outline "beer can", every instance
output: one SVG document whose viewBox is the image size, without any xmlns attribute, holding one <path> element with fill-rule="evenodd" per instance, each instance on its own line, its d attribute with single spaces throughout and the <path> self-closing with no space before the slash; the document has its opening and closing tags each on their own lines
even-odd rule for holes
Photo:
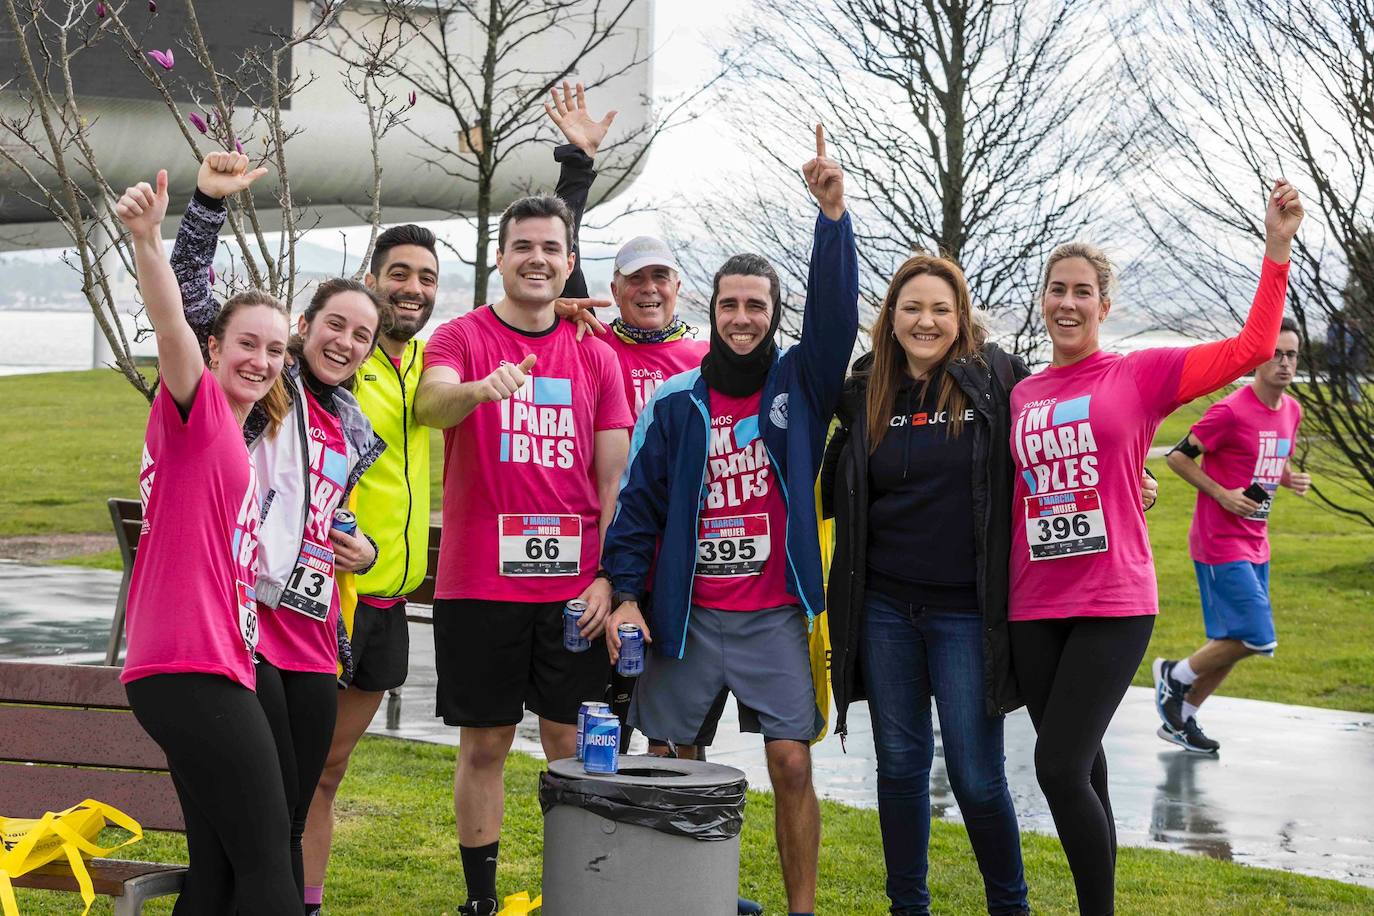
<svg viewBox="0 0 1374 916">
<path fill-rule="evenodd" d="M 620 643 L 620 652 L 616 667 L 617 674 L 628 677 L 636 677 L 643 673 L 644 667 L 644 644 L 642 631 L 637 625 L 626 623 L 618 626 L 617 630 Z"/>
<path fill-rule="evenodd" d="M 610 712 L 610 707 L 608 703 L 597 701 L 584 701 L 580 706 L 578 711 L 576 729 L 576 756 L 579 761 L 584 760 L 584 746 L 587 718 L 592 712 Z"/>
<path fill-rule="evenodd" d="M 613 774 L 618 771 L 618 759 L 620 728 L 619 718 L 611 712 L 591 711 L 587 717 L 586 732 L 584 742 L 584 770 L 589 773 Z"/>
<path fill-rule="evenodd" d="M 356 516 L 351 511 L 344 509 L 337 509 L 333 514 L 332 527 L 350 535 L 356 534 L 357 528 Z"/>
<path fill-rule="evenodd" d="M 587 602 L 579 599 L 573 599 L 566 603 L 563 613 L 563 643 L 566 650 L 576 653 L 587 651 L 590 647 L 590 641 L 581 632 L 578 627 L 580 619 L 587 609 Z"/>
</svg>

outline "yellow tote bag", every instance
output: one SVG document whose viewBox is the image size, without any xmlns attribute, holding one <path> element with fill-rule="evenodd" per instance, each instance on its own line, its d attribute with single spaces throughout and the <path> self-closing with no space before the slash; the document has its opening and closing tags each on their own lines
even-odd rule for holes
<svg viewBox="0 0 1374 916">
<path fill-rule="evenodd" d="M 94 890 L 85 862 L 86 858 L 102 856 L 142 839 L 142 828 L 136 821 L 112 806 L 90 799 L 60 812 L 47 812 L 39 819 L 0 818 L 0 842 L 4 843 L 0 857 L 0 903 L 4 916 L 19 916 L 11 880 L 55 860 L 64 854 L 78 883 L 86 914 L 95 898 Z M 129 831 L 130 837 L 110 847 L 99 847 L 93 842 L 108 822 Z"/>
<path fill-rule="evenodd" d="M 816 616 L 809 638 L 809 652 L 817 712 L 824 725 L 811 743 L 816 744 L 828 734 L 831 701 L 830 684 L 830 666 L 831 646 L 828 627 L 828 614 L 823 611 Z M 814 494 L 823 583 L 828 583 L 834 548 L 834 519 L 824 519 L 821 504 L 820 483 L 818 479 L 814 487 Z M 833 435 L 839 423 L 832 421 L 828 437 Z"/>
</svg>

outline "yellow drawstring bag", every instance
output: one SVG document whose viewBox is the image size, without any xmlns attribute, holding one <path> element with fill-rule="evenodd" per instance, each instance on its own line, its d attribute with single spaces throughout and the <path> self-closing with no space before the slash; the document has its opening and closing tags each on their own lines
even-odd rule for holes
<svg viewBox="0 0 1374 916">
<path fill-rule="evenodd" d="M 87 858 L 107 855 L 142 838 L 142 829 L 138 822 L 113 807 L 91 799 L 60 812 L 48 812 L 38 819 L 7 818 L 0 815 L 0 842 L 4 843 L 0 857 L 0 903 L 4 916 L 19 916 L 11 880 L 57 859 L 64 854 L 78 883 L 85 907 L 84 916 L 96 897 L 85 863 Z M 129 832 L 132 836 L 108 848 L 98 846 L 93 842 L 108 822 Z"/>
<path fill-rule="evenodd" d="M 521 892 L 517 894 L 505 896 L 503 908 L 498 912 L 497 916 L 527 916 L 535 910 L 540 908 L 542 901 L 542 895 L 531 900 L 528 892 Z"/>
</svg>

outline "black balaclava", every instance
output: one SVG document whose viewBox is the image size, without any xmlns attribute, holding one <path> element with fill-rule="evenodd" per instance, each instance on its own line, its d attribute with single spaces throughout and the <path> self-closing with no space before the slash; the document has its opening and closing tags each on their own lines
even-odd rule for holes
<svg viewBox="0 0 1374 916">
<path fill-rule="evenodd" d="M 719 296 L 717 289 L 709 308 L 710 330 L 709 350 L 702 362 L 702 375 L 709 387 L 731 397 L 745 397 L 761 390 L 772 367 L 778 350 L 775 339 L 783 307 L 781 301 L 775 301 L 771 320 L 766 336 L 748 354 L 738 355 L 720 335 L 717 328 L 715 299 Z M 730 261 L 721 269 L 721 275 L 755 275 L 751 272 L 729 271 Z"/>
</svg>

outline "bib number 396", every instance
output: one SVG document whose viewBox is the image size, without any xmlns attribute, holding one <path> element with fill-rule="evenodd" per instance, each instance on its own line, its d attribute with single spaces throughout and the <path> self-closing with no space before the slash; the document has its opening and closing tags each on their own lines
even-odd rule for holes
<svg viewBox="0 0 1374 916">
<path fill-rule="evenodd" d="M 582 548 L 582 519 L 576 515 L 500 515 L 498 519 L 499 529 L 499 573 L 503 576 L 575 576 L 579 574 Z"/>
<path fill-rule="evenodd" d="M 1030 496 L 1026 500 L 1026 535 L 1032 561 L 1063 558 L 1105 552 L 1108 548 L 1107 527 L 1096 488 L 1083 489 Z"/>
</svg>

